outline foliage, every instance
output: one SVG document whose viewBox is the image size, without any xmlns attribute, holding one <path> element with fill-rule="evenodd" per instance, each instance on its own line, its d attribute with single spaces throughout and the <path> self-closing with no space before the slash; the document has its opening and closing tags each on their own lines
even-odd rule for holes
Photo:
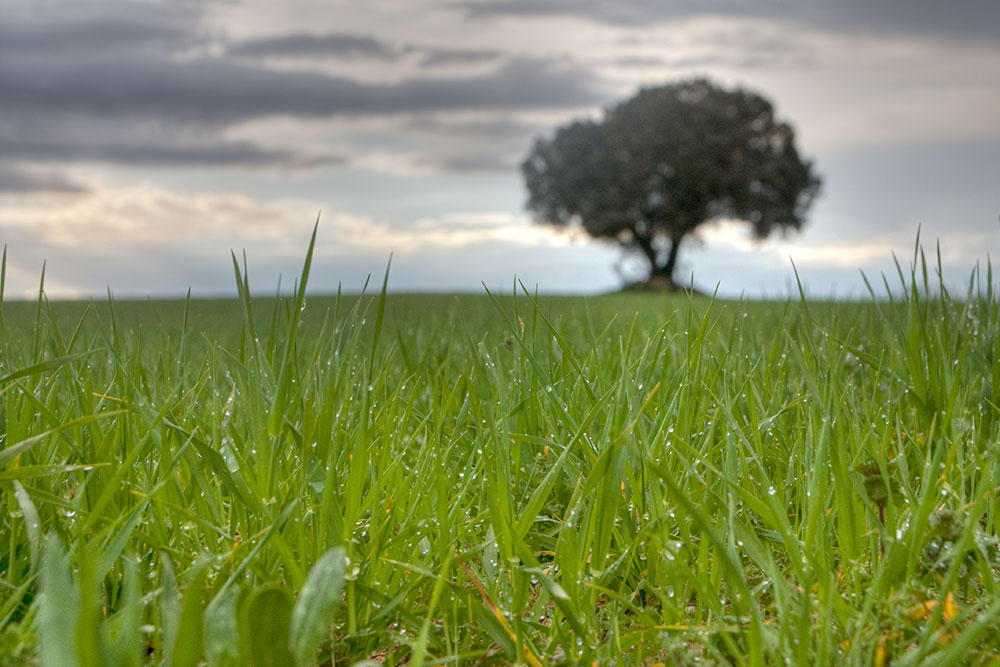
<svg viewBox="0 0 1000 667">
<path fill-rule="evenodd" d="M 821 183 L 808 162 L 799 157 L 791 126 L 775 117 L 772 104 L 761 96 L 743 89 L 725 90 L 702 78 L 643 90 L 629 100 L 609 110 L 601 121 L 578 121 L 559 129 L 551 140 L 539 139 L 522 167 L 529 193 L 528 206 L 539 221 L 562 226 L 578 224 L 592 237 L 616 241 L 640 252 L 649 263 L 650 274 L 672 285 L 680 243 L 706 221 L 733 219 L 749 222 L 757 239 L 766 237 L 776 228 L 799 229 Z"/>
<path fill-rule="evenodd" d="M 0 663 L 15 664 L 348 664 L 365 658 L 383 664 L 504 663 L 683 663 L 949 664 L 995 660 L 1000 652 L 1000 597 L 997 593 L 1000 463 L 996 387 L 1000 385 L 1000 310 L 991 275 L 960 300 L 929 281 L 921 254 L 893 298 L 862 303 L 714 302 L 694 296 L 645 294 L 595 298 L 401 296 L 251 299 L 242 269 L 238 300 L 210 302 L 4 303 L 0 336 L 0 488 L 7 510 L 0 515 Z"/>
</svg>

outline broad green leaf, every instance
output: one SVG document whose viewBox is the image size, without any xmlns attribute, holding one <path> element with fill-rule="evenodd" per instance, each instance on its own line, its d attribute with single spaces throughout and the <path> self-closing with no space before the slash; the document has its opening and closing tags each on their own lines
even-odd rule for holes
<svg viewBox="0 0 1000 667">
<path fill-rule="evenodd" d="M 241 664 L 247 667 L 284 667 L 294 664 L 294 658 L 289 648 L 289 629 L 292 610 L 292 602 L 287 592 L 276 586 L 271 585 L 253 590 L 241 603 L 239 619 L 240 649 Z"/>
<path fill-rule="evenodd" d="M 159 600 L 160 606 L 160 640 L 164 649 L 164 662 L 172 665 L 173 652 L 176 642 L 181 609 L 181 603 L 178 597 L 175 572 L 172 560 L 164 553 L 161 558 L 161 567 Z"/>
<path fill-rule="evenodd" d="M 40 549 L 40 520 L 38 512 L 29 494 L 20 481 L 14 480 L 13 485 L 15 496 L 23 517 L 29 542 L 30 556 L 30 561 L 33 571 L 36 566 Z"/>
<path fill-rule="evenodd" d="M 237 619 L 237 602 L 239 595 L 231 588 L 216 596 L 204 611 L 204 635 L 205 657 L 210 667 L 235 667 L 239 665 L 239 633 Z"/>
<path fill-rule="evenodd" d="M 176 638 L 174 644 L 173 667 L 194 667 L 199 664 L 204 654 L 203 639 L 203 612 L 205 605 L 205 584 L 208 568 L 211 561 L 211 557 L 204 557 L 192 566 L 189 579 L 183 597 Z"/>
<path fill-rule="evenodd" d="M 73 581 L 59 538 L 53 535 L 47 541 L 43 552 L 41 582 L 41 599 L 39 612 L 41 663 L 47 667 L 75 667 L 78 663 L 76 656 L 76 637 L 80 603 L 77 589 Z"/>
<path fill-rule="evenodd" d="M 312 664 L 316 654 L 322 643 L 329 635 L 334 619 L 334 612 L 343 587 L 347 561 L 344 547 L 338 546 L 328 551 L 313 565 L 301 590 L 292 610 L 289 641 L 289 647 L 295 656 L 296 664 L 302 667 Z"/>
<path fill-rule="evenodd" d="M 84 543 L 78 558 L 78 585 L 80 600 L 80 610 L 77 623 L 76 640 L 77 658 L 81 667 L 102 667 L 108 663 L 110 656 L 101 634 L 101 626 L 103 615 L 103 608 L 106 603 L 103 593 L 103 589 L 98 582 L 102 579 L 96 571 L 97 565 L 96 549 L 89 543 Z"/>
<path fill-rule="evenodd" d="M 123 558 L 124 579 L 123 594 L 118 607 L 114 614 L 105 624 L 105 639 L 116 666 L 125 667 L 138 667 L 141 663 L 141 630 L 142 606 L 138 566 L 133 558 Z"/>
</svg>

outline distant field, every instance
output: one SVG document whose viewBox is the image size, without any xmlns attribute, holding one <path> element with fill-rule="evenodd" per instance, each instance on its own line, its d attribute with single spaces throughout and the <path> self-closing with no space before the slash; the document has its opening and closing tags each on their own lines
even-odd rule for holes
<svg viewBox="0 0 1000 667">
<path fill-rule="evenodd" d="M 395 295 L 269 299 L 94 303 L 4 303 L 0 336 L 0 483 L 7 509 L 0 516 L 0 664 L 344 665 L 367 659 L 383 664 L 802 664 L 950 664 L 1000 659 L 1000 450 L 996 388 L 1000 383 L 1000 310 L 988 288 L 950 297 L 925 279 L 919 261 L 890 302 L 715 302 L 702 296 L 632 294 L 585 298 Z"/>
</svg>

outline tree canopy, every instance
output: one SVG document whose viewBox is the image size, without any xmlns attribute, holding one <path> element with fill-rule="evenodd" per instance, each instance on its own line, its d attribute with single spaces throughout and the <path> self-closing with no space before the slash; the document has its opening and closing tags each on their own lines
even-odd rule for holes
<svg viewBox="0 0 1000 667">
<path fill-rule="evenodd" d="M 702 78 L 643 90 L 630 99 L 606 111 L 601 121 L 577 121 L 558 129 L 552 139 L 539 139 L 521 167 L 529 193 L 528 208 L 539 222 L 562 226 L 579 226 L 592 237 L 613 241 L 641 253 L 650 265 L 649 282 L 673 288 L 678 250 L 682 241 L 699 226 L 714 220 L 733 219 L 748 222 L 757 238 L 763 239 L 776 229 L 800 229 L 821 184 L 810 163 L 799 156 L 792 126 L 776 118 L 772 104 L 760 95 L 741 89 L 725 90 Z"/>
</svg>

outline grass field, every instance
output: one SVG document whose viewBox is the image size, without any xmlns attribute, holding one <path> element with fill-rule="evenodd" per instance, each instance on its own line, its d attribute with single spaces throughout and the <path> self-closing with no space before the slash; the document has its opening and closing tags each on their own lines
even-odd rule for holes
<svg viewBox="0 0 1000 667">
<path fill-rule="evenodd" d="M 897 297 L 860 303 L 718 302 L 702 297 L 637 294 L 582 298 L 385 295 L 377 284 L 367 297 L 249 298 L 246 274 L 237 266 L 238 297 L 217 302 L 3 303 L 0 337 L 0 487 L 6 508 L 0 519 L 0 664 L 166 665 L 453 664 L 949 664 L 1000 660 L 1000 432 L 994 387 L 1000 386 L 1000 313 L 992 275 L 973 275 L 969 294 L 948 295 L 919 254 L 889 283 Z"/>
</svg>

